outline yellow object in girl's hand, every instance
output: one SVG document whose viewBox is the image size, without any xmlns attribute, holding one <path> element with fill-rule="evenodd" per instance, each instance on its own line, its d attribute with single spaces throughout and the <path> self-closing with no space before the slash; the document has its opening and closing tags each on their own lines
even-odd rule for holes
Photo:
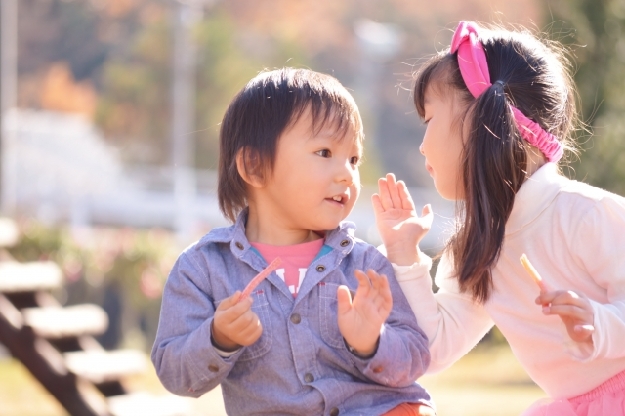
<svg viewBox="0 0 625 416">
<path fill-rule="evenodd" d="M 532 265 L 525 254 L 523 252 L 520 259 L 521 263 L 525 269 L 528 273 L 533 279 L 542 291 L 547 291 L 547 287 L 540 275 Z"/>
</svg>

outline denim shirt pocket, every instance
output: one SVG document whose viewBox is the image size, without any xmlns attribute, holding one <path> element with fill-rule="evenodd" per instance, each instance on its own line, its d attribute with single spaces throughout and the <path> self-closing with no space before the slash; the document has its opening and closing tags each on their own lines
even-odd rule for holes
<svg viewBox="0 0 625 416">
<path fill-rule="evenodd" d="M 264 290 L 258 290 L 249 295 L 253 297 L 252 311 L 257 314 L 261 323 L 263 330 L 261 337 L 253 344 L 245 347 L 239 358 L 236 360 L 239 362 L 255 359 L 265 354 L 270 350 L 272 341 L 271 322 L 268 299 Z"/>
<path fill-rule="evenodd" d="M 321 336 L 324 342 L 330 346 L 337 349 L 345 349 L 343 338 L 338 326 L 338 307 L 337 292 L 339 285 L 334 283 L 320 282 L 318 286 L 319 288 L 319 296 L 320 306 L 319 310 L 320 328 Z"/>
</svg>

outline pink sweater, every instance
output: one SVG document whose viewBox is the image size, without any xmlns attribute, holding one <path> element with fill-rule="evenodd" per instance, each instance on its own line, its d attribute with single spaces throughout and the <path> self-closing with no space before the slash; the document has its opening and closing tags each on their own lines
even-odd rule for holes
<svg viewBox="0 0 625 416">
<path fill-rule="evenodd" d="M 482 305 L 473 302 L 469 293 L 460 293 L 448 258 L 442 257 L 435 281 L 440 290 L 433 295 L 429 273 L 431 259 L 423 259 L 421 263 L 406 267 L 395 266 L 398 281 L 429 340 L 432 359 L 428 372 L 441 371 L 470 351 L 494 324 L 501 330 L 519 361 L 534 381 L 553 398 L 569 397 L 585 393 L 625 369 L 625 198 L 579 182 L 569 180 L 559 175 L 554 164 L 548 163 L 524 183 L 517 195 L 514 207 L 506 227 L 505 239 L 497 265 L 493 270 L 494 290 L 489 301 Z M 573 290 L 588 296 L 594 308 L 596 329 L 592 343 L 578 344 L 570 340 L 559 317 L 543 315 L 540 305 L 533 303 L 540 291 L 518 261 L 522 253 L 526 254 L 550 288 Z"/>
</svg>

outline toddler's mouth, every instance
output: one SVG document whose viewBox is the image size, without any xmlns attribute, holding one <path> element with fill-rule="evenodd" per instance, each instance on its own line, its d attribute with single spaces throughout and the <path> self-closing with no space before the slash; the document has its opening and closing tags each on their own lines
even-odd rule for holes
<svg viewBox="0 0 625 416">
<path fill-rule="evenodd" d="M 340 204 L 344 204 L 349 200 L 349 196 L 346 194 L 338 194 L 340 195 L 335 195 L 332 197 L 327 199 L 333 200 L 332 201 L 340 203 Z"/>
</svg>

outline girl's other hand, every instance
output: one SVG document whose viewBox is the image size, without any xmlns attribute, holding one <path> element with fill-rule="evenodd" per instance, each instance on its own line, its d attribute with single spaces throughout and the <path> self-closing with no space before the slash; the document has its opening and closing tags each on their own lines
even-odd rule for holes
<svg viewBox="0 0 625 416">
<path fill-rule="evenodd" d="M 375 353 L 381 330 L 393 307 L 392 293 L 386 276 L 379 274 L 373 270 L 368 270 L 366 274 L 359 270 L 355 270 L 355 276 L 359 283 L 353 301 L 348 287 L 343 285 L 338 288 L 338 323 L 340 331 L 347 343 L 360 355 L 367 356 Z"/>
<path fill-rule="evenodd" d="M 390 173 L 378 180 L 379 193 L 372 196 L 372 201 L 378 230 L 387 252 L 387 257 L 391 262 L 401 266 L 407 266 L 419 261 L 419 253 L 418 244 L 431 228 L 433 217 L 433 213 L 429 204 L 423 208 L 421 218 L 417 215 L 414 203 L 403 180 L 397 182 L 394 174 Z"/>
<path fill-rule="evenodd" d="M 538 305 L 543 305 L 543 313 L 547 315 L 559 315 L 565 326 L 568 334 L 571 339 L 576 342 L 592 342 L 592 335 L 594 332 L 594 312 L 590 301 L 584 296 L 572 291 L 557 290 L 555 291 L 543 291 L 535 301 Z"/>
<path fill-rule="evenodd" d="M 243 346 L 249 346 L 258 340 L 262 334 L 263 330 L 261 323 L 257 315 L 251 310 L 252 302 L 252 297 L 247 297 L 238 303 L 241 292 L 237 291 L 230 297 L 222 301 L 215 312 L 212 329 L 213 340 L 220 349 L 231 351 Z"/>
</svg>

